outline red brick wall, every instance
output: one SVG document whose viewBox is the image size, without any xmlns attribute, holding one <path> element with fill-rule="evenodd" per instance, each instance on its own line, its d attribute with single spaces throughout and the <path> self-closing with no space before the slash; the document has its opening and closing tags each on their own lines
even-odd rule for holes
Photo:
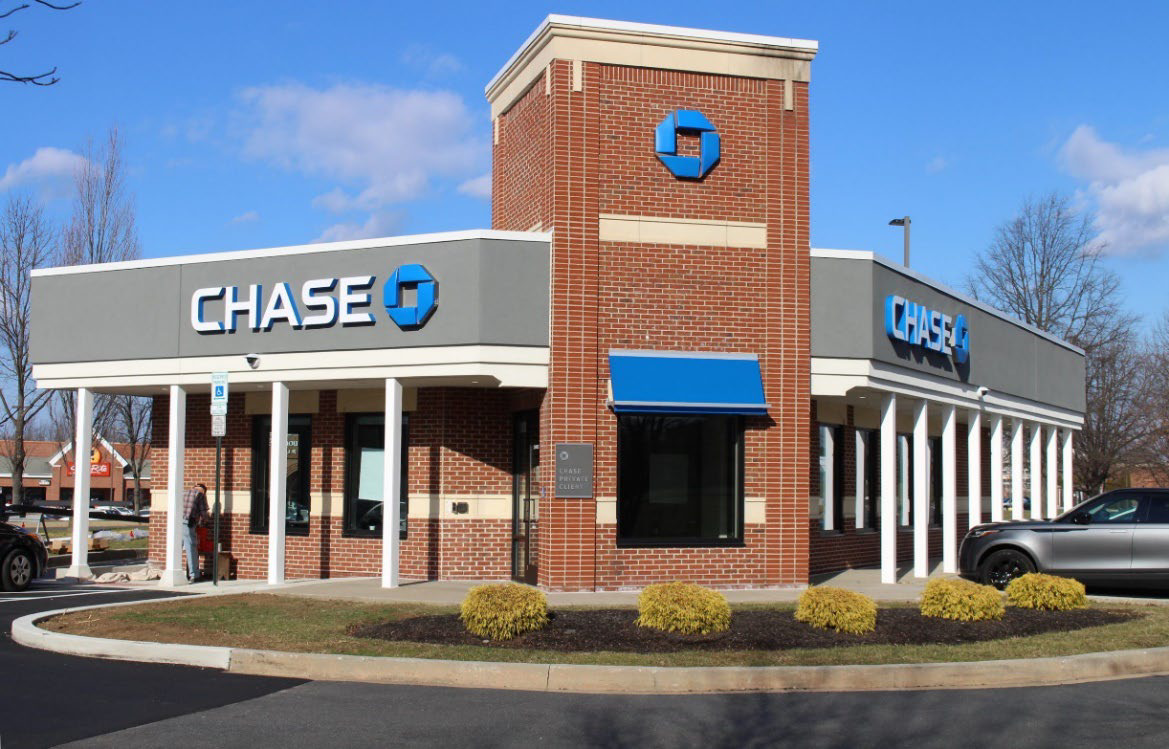
<svg viewBox="0 0 1169 749">
<path fill-rule="evenodd" d="M 807 497 L 809 371 L 808 114 L 807 85 L 794 83 L 794 110 L 783 109 L 785 82 L 582 63 L 582 91 L 572 91 L 571 62 L 558 60 L 549 65 L 549 94 L 541 78 L 500 120 L 494 160 L 493 226 L 500 229 L 526 229 L 538 222 L 555 232 L 552 251 L 551 351 L 548 394 L 542 412 L 542 451 L 549 456 L 556 442 L 587 442 L 596 445 L 596 495 L 615 496 L 616 419 L 605 405 L 609 348 L 675 349 L 759 353 L 771 417 L 749 420 L 745 440 L 747 496 L 766 498 L 766 523 L 748 531 L 744 547 L 732 549 L 616 549 L 614 527 L 597 525 L 595 500 L 542 498 L 540 583 L 551 590 L 624 587 L 680 577 L 726 586 L 803 584 L 808 576 Z M 759 249 L 600 243 L 597 225 L 600 213 L 757 222 L 768 224 L 768 247 Z M 721 131 L 723 161 L 703 180 L 676 180 L 652 154 L 653 130 L 667 114 L 678 108 L 700 109 Z M 542 163 L 541 180 L 520 179 Z"/>
<path fill-rule="evenodd" d="M 510 391 L 483 389 L 435 388 L 419 390 L 417 410 L 410 414 L 408 481 L 411 493 L 446 495 L 511 495 L 512 411 L 539 405 L 540 391 Z M 411 518 L 400 552 L 400 572 L 404 577 L 455 579 L 499 579 L 511 576 L 511 520 L 470 518 Z M 225 514 L 221 524 L 221 544 L 233 554 L 233 573 L 243 578 L 266 578 L 268 535 L 250 532 L 247 510 L 251 479 L 252 417 L 245 414 L 242 397 L 229 403 L 228 436 L 224 438 L 223 489 L 242 493 L 235 496 L 245 512 Z M 321 517 L 315 506 L 307 536 L 286 535 L 286 577 L 378 576 L 381 571 L 381 539 L 344 536 L 342 516 Z M 312 415 L 310 488 L 313 493 L 327 492 L 336 513 L 343 505 L 345 474 L 344 415 L 336 412 L 336 391 L 320 391 L 318 412 Z M 188 485 L 201 480 L 214 487 L 215 445 L 209 434 L 208 395 L 188 396 L 185 473 Z M 155 486 L 166 487 L 168 397 L 155 398 L 154 445 Z M 165 512 L 153 512 L 151 520 L 150 558 L 160 565 L 165 557 Z"/>
</svg>

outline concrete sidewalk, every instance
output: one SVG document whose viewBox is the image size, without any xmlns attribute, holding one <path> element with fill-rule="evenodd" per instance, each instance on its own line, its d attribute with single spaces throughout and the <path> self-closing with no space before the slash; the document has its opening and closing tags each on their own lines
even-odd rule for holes
<svg viewBox="0 0 1169 749">
<path fill-rule="evenodd" d="M 371 603 L 420 603 L 446 605 L 458 605 L 471 588 L 487 581 L 434 581 L 406 580 L 396 589 L 381 588 L 381 578 L 371 577 L 288 582 L 281 586 L 254 586 L 250 591 L 311 598 L 357 601 Z M 862 593 L 882 602 L 917 602 L 927 579 L 913 577 L 911 567 L 900 570 L 899 583 L 891 585 L 881 584 L 879 569 L 855 569 L 815 577 L 812 584 L 837 586 Z M 599 592 L 547 592 L 548 603 L 552 606 L 636 606 L 639 590 Z M 797 587 L 722 591 L 731 603 L 762 603 L 795 602 L 806 587 Z M 190 592 L 204 592 L 211 587 L 208 582 L 186 587 Z M 930 577 L 954 577 L 940 572 L 940 564 L 933 564 Z M 233 581 L 227 585 L 239 586 L 246 581 Z"/>
</svg>

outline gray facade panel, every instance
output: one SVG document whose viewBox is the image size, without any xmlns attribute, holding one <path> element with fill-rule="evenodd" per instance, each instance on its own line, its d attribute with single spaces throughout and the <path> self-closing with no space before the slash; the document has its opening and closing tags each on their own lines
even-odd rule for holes
<svg viewBox="0 0 1169 749">
<path fill-rule="evenodd" d="M 429 346 L 486 345 L 548 346 L 549 245 L 541 242 L 481 238 L 419 244 L 238 259 L 136 269 L 47 276 L 34 278 L 34 363 L 50 363 L 267 353 L 319 352 Z M 280 320 L 268 331 L 249 329 L 246 314 L 239 317 L 236 332 L 200 333 L 191 325 L 191 299 L 197 288 L 238 286 L 240 300 L 250 296 L 249 284 L 260 284 L 265 305 L 277 283 L 288 282 L 295 302 L 302 307 L 301 290 L 305 280 L 373 275 L 369 306 L 360 310 L 372 313 L 374 324 L 296 329 Z M 389 275 L 402 264 L 422 264 L 438 282 L 438 307 L 421 328 L 402 330 L 389 318 L 383 302 L 383 289 Z M 77 341 L 72 331 L 77 319 L 123 321 L 146 319 L 148 323 L 126 331 L 135 336 L 133 348 L 109 345 L 110 341 Z M 223 299 L 205 302 L 205 320 L 223 320 Z M 47 300 L 66 297 L 70 302 L 54 308 Z"/>
<path fill-rule="evenodd" d="M 812 259 L 812 355 L 817 357 L 871 359 L 960 382 L 987 387 L 994 391 L 1076 411 L 1084 411 L 1084 356 L 923 282 L 870 260 L 817 257 Z M 952 316 L 965 315 L 969 327 L 970 359 L 963 365 L 957 365 L 952 357 L 890 339 L 885 330 L 886 299 L 893 294 Z M 857 312 L 860 304 L 867 305 L 863 313 Z"/>
<path fill-rule="evenodd" d="M 180 267 L 124 270 L 33 278 L 32 290 L 31 357 L 34 363 L 49 363 L 173 357 L 178 355 L 179 320 L 172 313 L 179 301 Z"/>
</svg>

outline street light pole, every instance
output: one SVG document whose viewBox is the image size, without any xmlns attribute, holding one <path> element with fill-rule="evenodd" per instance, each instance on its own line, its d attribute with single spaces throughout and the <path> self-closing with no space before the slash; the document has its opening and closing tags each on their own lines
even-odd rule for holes
<svg viewBox="0 0 1169 749">
<path fill-rule="evenodd" d="M 909 216 L 905 216 L 901 218 L 890 220 L 888 225 L 899 226 L 903 226 L 904 246 L 904 253 L 903 264 L 907 269 L 910 264 L 910 232 L 911 220 Z"/>
</svg>

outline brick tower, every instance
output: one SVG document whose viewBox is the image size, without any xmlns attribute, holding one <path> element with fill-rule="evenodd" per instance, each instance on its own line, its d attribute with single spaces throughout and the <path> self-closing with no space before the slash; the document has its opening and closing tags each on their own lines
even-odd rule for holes
<svg viewBox="0 0 1169 749">
<path fill-rule="evenodd" d="M 552 231 L 549 386 L 540 409 L 541 453 L 550 458 L 557 442 L 592 443 L 596 449 L 593 499 L 556 498 L 550 459 L 545 461 L 539 520 L 539 582 L 548 590 L 605 590 L 679 578 L 721 587 L 781 586 L 807 583 L 810 431 L 808 80 L 816 43 L 799 40 L 550 16 L 487 87 L 494 127 L 493 229 Z M 617 419 L 608 406 L 609 352 L 612 348 L 758 354 L 769 415 L 748 417 L 744 425 L 743 528 L 741 544 L 721 547 L 670 546 L 624 547 L 617 540 Z M 700 126 L 680 112 L 700 113 L 717 135 L 720 159 L 714 165 Z M 704 175 L 696 176 L 658 156 L 670 147 Z"/>
</svg>

